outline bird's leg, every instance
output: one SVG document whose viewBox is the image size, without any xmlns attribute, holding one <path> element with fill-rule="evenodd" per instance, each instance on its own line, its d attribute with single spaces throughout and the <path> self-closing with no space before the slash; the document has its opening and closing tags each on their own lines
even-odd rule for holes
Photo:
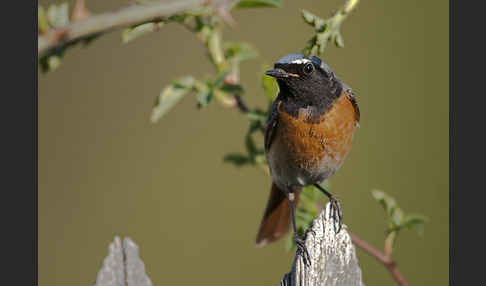
<svg viewBox="0 0 486 286">
<path fill-rule="evenodd" d="M 330 216 L 331 218 L 331 215 L 334 220 L 334 230 L 336 234 L 341 230 L 342 226 L 342 218 L 343 218 L 341 205 L 339 201 L 331 194 L 318 184 L 314 184 L 314 186 L 324 193 L 330 200 L 331 205 L 330 208 Z M 336 222 L 338 225 L 337 231 L 336 228 Z"/>
<path fill-rule="evenodd" d="M 294 242 L 298 249 L 298 253 L 299 251 L 302 255 L 303 259 L 305 265 L 310 266 L 311 264 L 310 256 L 307 249 L 305 245 L 305 241 L 301 238 L 298 236 L 295 220 L 294 206 L 295 198 L 295 193 L 293 192 L 289 192 L 288 195 L 288 199 L 290 207 L 290 211 L 294 236 Z"/>
</svg>

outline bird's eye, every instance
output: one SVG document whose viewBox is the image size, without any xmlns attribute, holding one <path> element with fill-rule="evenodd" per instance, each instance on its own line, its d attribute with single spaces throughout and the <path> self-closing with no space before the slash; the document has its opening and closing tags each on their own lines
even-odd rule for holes
<svg viewBox="0 0 486 286">
<path fill-rule="evenodd" d="M 305 65 L 303 69 L 306 74 L 309 74 L 313 72 L 314 68 L 314 66 L 310 63 L 309 63 Z"/>
</svg>

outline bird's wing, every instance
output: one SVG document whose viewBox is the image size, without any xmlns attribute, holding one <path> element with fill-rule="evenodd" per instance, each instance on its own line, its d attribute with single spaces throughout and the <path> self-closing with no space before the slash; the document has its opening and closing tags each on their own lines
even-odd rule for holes
<svg viewBox="0 0 486 286">
<path fill-rule="evenodd" d="M 360 112 L 358 104 L 354 93 L 352 89 L 347 85 L 343 83 L 342 82 L 343 87 L 343 91 L 350 101 L 353 107 L 355 112 L 355 117 L 357 125 L 358 124 L 360 120 Z"/>
<path fill-rule="evenodd" d="M 279 98 L 277 96 L 277 98 L 273 103 L 270 109 L 266 125 L 264 136 L 264 142 L 265 152 L 268 152 L 271 145 L 274 133 L 275 133 L 276 127 L 278 123 L 278 106 L 280 102 Z"/>
</svg>

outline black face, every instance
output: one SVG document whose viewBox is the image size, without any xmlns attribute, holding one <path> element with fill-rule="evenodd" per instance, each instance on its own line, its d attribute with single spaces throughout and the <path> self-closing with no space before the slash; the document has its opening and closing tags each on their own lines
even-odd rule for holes
<svg viewBox="0 0 486 286">
<path fill-rule="evenodd" d="M 276 78 L 280 88 L 280 96 L 283 101 L 295 107 L 301 107 L 314 106 L 320 111 L 324 111 L 340 95 L 342 88 L 340 81 L 336 78 L 331 70 L 325 64 L 321 64 L 321 60 L 315 57 L 308 59 L 303 58 L 286 62 L 279 61 L 275 64 L 274 69 L 266 72 L 265 74 Z"/>
</svg>

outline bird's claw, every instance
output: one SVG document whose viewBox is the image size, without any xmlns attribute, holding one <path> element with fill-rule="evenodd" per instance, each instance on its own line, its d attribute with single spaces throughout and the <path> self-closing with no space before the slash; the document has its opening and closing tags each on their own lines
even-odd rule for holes
<svg viewBox="0 0 486 286">
<path fill-rule="evenodd" d="M 339 233 L 342 228 L 342 219 L 343 215 L 342 214 L 342 210 L 340 202 L 335 198 L 331 196 L 330 201 L 330 207 L 329 218 L 333 218 L 333 223 L 335 234 Z M 336 225 L 337 223 L 337 227 L 336 229 Z"/>
<path fill-rule="evenodd" d="M 295 237 L 294 240 L 295 244 L 297 247 L 297 254 L 300 255 L 298 254 L 302 255 L 303 261 L 305 266 L 311 266 L 311 262 L 309 253 L 306 246 L 305 247 L 305 242 L 301 239 L 297 237 Z"/>
<path fill-rule="evenodd" d="M 312 233 L 315 237 L 316 235 L 316 233 L 314 229 L 312 228 L 310 228 L 306 231 Z"/>
</svg>

